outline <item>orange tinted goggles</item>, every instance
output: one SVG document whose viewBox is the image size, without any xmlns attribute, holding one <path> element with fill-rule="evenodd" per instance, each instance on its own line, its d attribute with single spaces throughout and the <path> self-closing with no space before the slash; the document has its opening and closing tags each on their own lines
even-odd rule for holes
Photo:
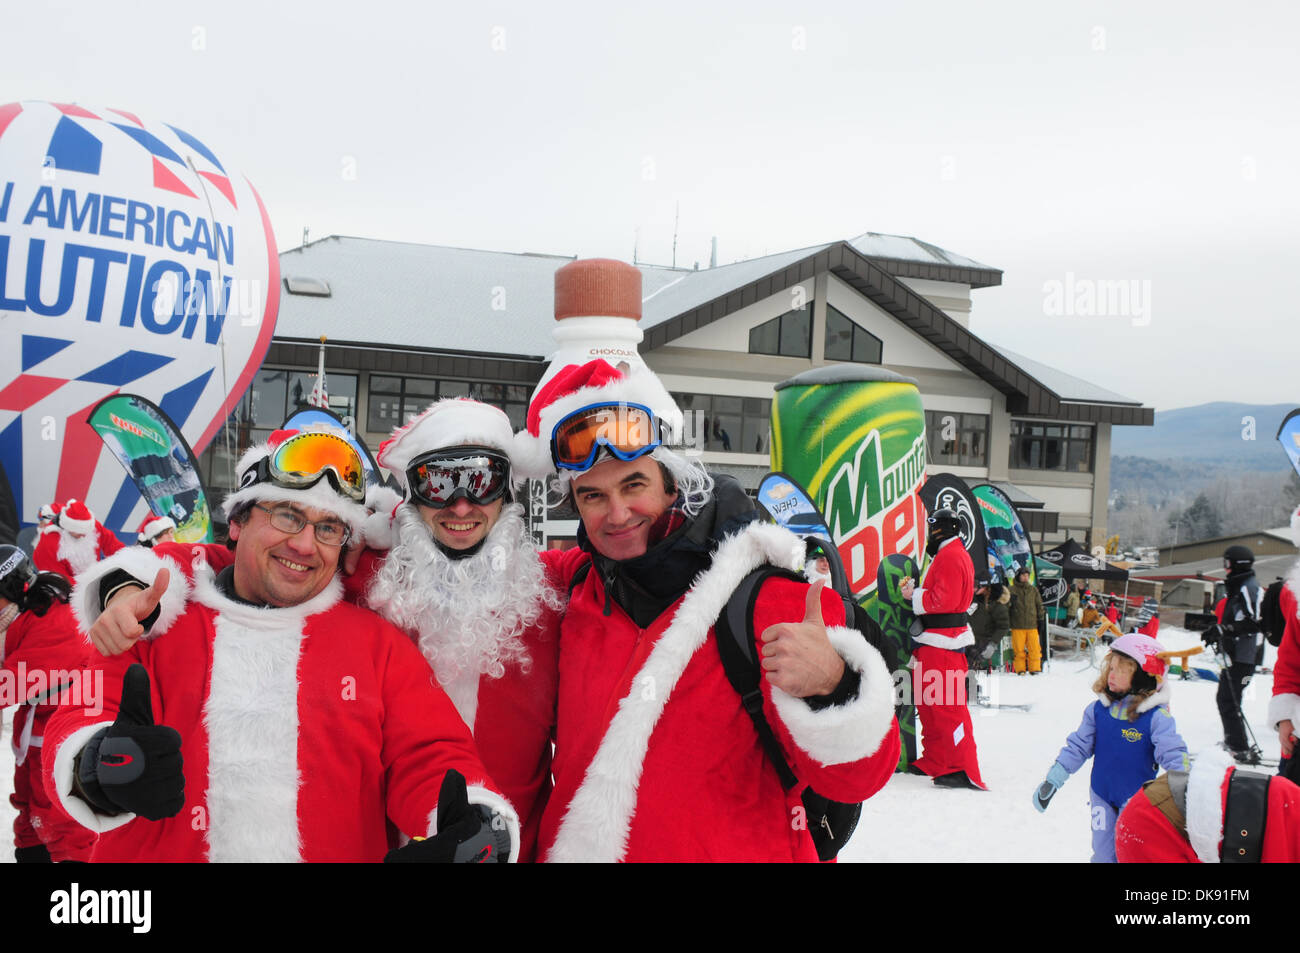
<svg viewBox="0 0 1300 953">
<path fill-rule="evenodd" d="M 328 478 L 337 491 L 359 502 L 363 502 L 365 497 L 365 470 L 359 453 L 348 441 L 336 435 L 324 432 L 299 433 L 279 445 L 269 458 L 268 469 L 271 480 L 279 485 L 292 488 L 305 488 L 313 485 L 323 478 Z"/>
<path fill-rule="evenodd" d="M 554 428 L 551 440 L 552 458 L 558 468 L 579 471 L 589 470 L 602 446 L 619 460 L 628 461 L 638 458 L 661 445 L 659 421 L 653 412 L 645 405 L 621 403 L 589 405 L 566 416 Z"/>
</svg>

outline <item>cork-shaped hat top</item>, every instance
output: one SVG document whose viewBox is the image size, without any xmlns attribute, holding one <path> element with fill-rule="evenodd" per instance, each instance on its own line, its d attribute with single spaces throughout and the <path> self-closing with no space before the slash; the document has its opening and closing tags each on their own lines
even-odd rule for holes
<svg viewBox="0 0 1300 953">
<path fill-rule="evenodd" d="M 632 265 L 612 259 L 586 259 L 575 261 L 562 267 L 555 274 L 555 317 L 556 321 L 571 317 L 600 316 L 624 317 L 639 321 L 642 315 L 641 300 L 642 278 L 640 271 Z"/>
</svg>

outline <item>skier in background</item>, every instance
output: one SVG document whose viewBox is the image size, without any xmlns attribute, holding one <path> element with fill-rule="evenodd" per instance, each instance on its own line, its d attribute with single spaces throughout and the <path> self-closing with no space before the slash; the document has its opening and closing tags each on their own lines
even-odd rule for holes
<svg viewBox="0 0 1300 953">
<path fill-rule="evenodd" d="M 1223 553 L 1227 594 L 1218 611 L 1218 622 L 1201 634 L 1202 641 L 1219 652 L 1226 664 L 1221 674 L 1216 698 L 1224 731 L 1224 746 L 1240 764 L 1258 764 L 1262 757 L 1258 747 L 1249 743 L 1241 703 L 1244 691 L 1252 679 L 1256 666 L 1263 662 L 1264 638 L 1260 623 L 1260 613 L 1264 592 L 1257 582 L 1253 571 L 1254 555 L 1246 546 L 1232 545 Z"/>
</svg>

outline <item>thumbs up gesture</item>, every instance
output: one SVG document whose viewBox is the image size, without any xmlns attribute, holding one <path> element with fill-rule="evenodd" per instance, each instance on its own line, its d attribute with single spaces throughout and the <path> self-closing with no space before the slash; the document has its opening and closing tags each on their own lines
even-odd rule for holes
<svg viewBox="0 0 1300 953">
<path fill-rule="evenodd" d="M 152 584 L 148 588 L 124 587 L 114 594 L 88 633 L 90 640 L 103 656 L 110 657 L 129 650 L 145 631 L 143 624 L 156 611 L 170 581 L 170 572 L 165 568 L 159 570 Z"/>
<path fill-rule="evenodd" d="M 819 581 L 808 588 L 804 617 L 800 622 L 773 624 L 761 632 L 762 651 L 762 667 L 770 684 L 796 697 L 831 694 L 844 676 L 844 662 L 830 642 L 821 613 L 821 597 L 825 582 Z"/>
<path fill-rule="evenodd" d="M 151 703 L 149 675 L 139 663 L 131 665 L 125 673 L 118 717 L 112 725 L 93 736 L 82 750 L 78 764 L 78 784 L 85 799 L 104 814 L 134 813 L 151 820 L 160 820 L 178 813 L 185 802 L 180 735 L 171 727 L 155 725 Z"/>
</svg>

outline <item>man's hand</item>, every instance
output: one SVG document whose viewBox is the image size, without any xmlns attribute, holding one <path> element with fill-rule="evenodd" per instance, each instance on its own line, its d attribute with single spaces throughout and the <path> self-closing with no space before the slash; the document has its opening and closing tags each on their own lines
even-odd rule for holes
<svg viewBox="0 0 1300 953">
<path fill-rule="evenodd" d="M 78 770 L 78 782 L 85 799 L 103 813 L 130 812 L 154 821 L 176 815 L 185 803 L 180 734 L 170 727 L 155 725 L 151 704 L 149 676 L 144 666 L 137 663 L 130 666 L 124 675 L 119 715 L 112 725 L 95 735 L 82 750 Z"/>
<path fill-rule="evenodd" d="M 437 812 L 437 834 L 430 838 L 413 840 L 402 847 L 389 851 L 383 860 L 387 863 L 507 863 L 511 852 L 511 839 L 503 819 L 497 814 L 480 805 L 469 805 L 465 778 L 457 771 L 452 769 L 447 771 L 440 788 Z"/>
<path fill-rule="evenodd" d="M 1213 624 L 1203 631 L 1200 637 L 1202 642 L 1206 645 L 1212 648 L 1216 648 L 1223 634 L 1223 627 L 1218 624 Z"/>
<path fill-rule="evenodd" d="M 762 644 L 762 667 L 766 672 L 769 683 L 793 696 L 802 698 L 831 694 L 844 676 L 845 663 L 831 644 L 822 618 L 820 601 L 825 582 L 819 581 L 808 588 L 805 616 L 802 622 L 774 624 L 763 631 L 760 637 Z"/>
<path fill-rule="evenodd" d="M 1281 747 L 1282 756 L 1289 759 L 1294 756 L 1296 743 L 1295 728 L 1293 722 L 1288 719 L 1278 723 L 1278 734 Z"/>
<path fill-rule="evenodd" d="M 916 588 L 916 584 L 914 579 L 908 576 L 900 583 L 899 588 L 900 593 L 906 600 L 911 600 L 914 592 Z"/>
<path fill-rule="evenodd" d="M 170 581 L 170 571 L 164 568 L 159 570 L 152 585 L 146 588 L 142 587 L 126 586 L 114 593 L 88 634 L 91 642 L 103 656 L 113 656 L 129 650 L 144 633 L 142 622 L 154 613 Z"/>
</svg>

